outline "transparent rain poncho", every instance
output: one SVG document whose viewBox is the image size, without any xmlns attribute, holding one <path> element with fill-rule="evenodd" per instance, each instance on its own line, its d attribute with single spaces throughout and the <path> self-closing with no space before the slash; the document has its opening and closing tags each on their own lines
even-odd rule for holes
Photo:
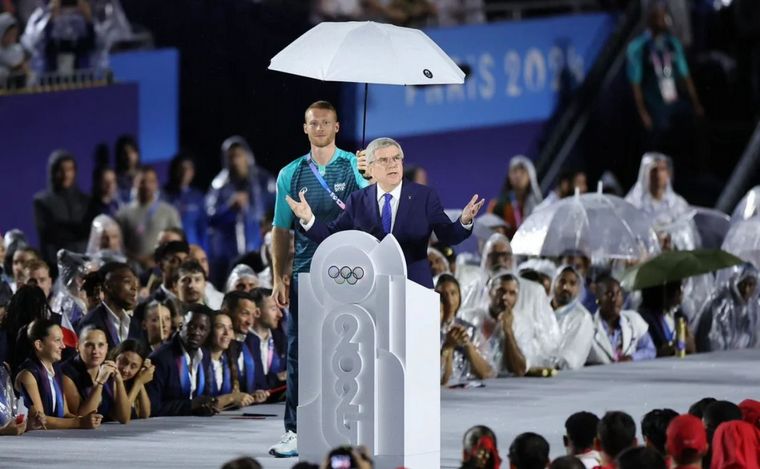
<svg viewBox="0 0 760 469">
<path fill-rule="evenodd" d="M 122 231 L 119 225 L 114 219 L 107 215 L 102 214 L 95 217 L 92 223 L 86 251 L 87 254 L 92 256 L 102 251 L 109 251 L 121 254 L 124 252 Z"/>
<path fill-rule="evenodd" d="M 737 205 L 732 213 L 731 222 L 735 223 L 742 220 L 747 220 L 760 214 L 760 185 L 754 187 L 747 192 Z"/>
<path fill-rule="evenodd" d="M 594 334 L 594 327 L 591 314 L 581 303 L 583 288 L 583 279 L 577 271 L 570 265 L 563 265 L 556 269 L 556 273 L 553 278 L 551 291 L 553 296 L 560 276 L 566 271 L 570 271 L 577 277 L 579 288 L 578 293 L 567 305 L 557 308 L 554 312 L 559 327 L 560 339 L 557 349 L 557 361 L 556 366 L 561 369 L 577 369 L 584 366 L 588 357 Z"/>
<path fill-rule="evenodd" d="M 760 290 L 756 284 L 754 291 L 746 302 L 739 291 L 739 284 L 752 277 L 756 283 L 760 278 L 760 274 L 756 268 L 749 263 L 733 268 L 729 283 L 720 287 L 704 306 L 697 331 L 697 347 L 701 351 L 729 350 L 733 349 L 754 348 L 760 344 L 758 326 L 760 322 Z"/>
<path fill-rule="evenodd" d="M 0 428 L 2 428 L 15 419 L 17 412 L 17 400 L 14 393 L 9 371 L 0 363 Z"/>
<path fill-rule="evenodd" d="M 503 275 L 509 275 L 518 280 L 519 288 L 517 302 L 514 307 L 513 332 L 517 343 L 526 361 L 526 365 L 528 369 L 535 367 L 555 367 L 558 362 L 557 347 L 561 339 L 558 325 L 550 303 L 542 286 L 534 282 L 523 279 L 509 272 L 499 272 L 494 278 Z M 507 370 L 501 369 L 503 353 L 503 338 L 501 334 L 501 329 L 497 327 L 495 333 L 483 344 L 476 344 L 498 374 L 502 374 Z M 480 307 L 461 310 L 457 317 L 474 325 L 478 330 L 482 330 L 485 321 L 494 321 L 490 317 L 488 310 L 488 300 L 486 296 L 486 303 Z"/>
<path fill-rule="evenodd" d="M 672 189 L 672 160 L 667 156 L 660 153 L 646 153 L 642 158 L 637 181 L 624 199 L 649 215 L 657 227 L 669 225 L 689 212 L 689 204 Z M 652 169 L 661 161 L 665 161 L 669 167 L 671 176 L 661 200 L 654 199 L 650 190 L 650 177 Z"/>
<path fill-rule="evenodd" d="M 511 254 L 511 246 L 508 238 L 504 235 L 500 233 L 493 233 L 486 242 L 483 248 L 479 267 L 473 266 L 466 266 L 457 264 L 456 276 L 461 286 L 462 297 L 462 308 L 478 308 L 485 307 L 488 302 L 488 293 L 487 284 L 494 274 L 501 270 L 510 270 L 514 267 L 511 262 L 506 266 L 491 268 L 489 258 L 491 253 L 497 245 L 503 244 L 509 247 L 509 251 Z"/>
<path fill-rule="evenodd" d="M 79 254 L 61 248 L 57 253 L 59 275 L 54 286 L 51 309 L 67 318 L 71 325 L 76 326 L 81 319 L 87 312 L 87 306 L 81 295 L 82 279 L 94 266 L 91 256 Z"/>
<path fill-rule="evenodd" d="M 229 292 L 234 290 L 236 284 L 240 279 L 245 278 L 249 278 L 254 280 L 258 284 L 259 280 L 258 277 L 254 271 L 250 266 L 243 264 L 239 264 L 233 268 L 229 276 L 225 285 L 225 292 Z"/>
</svg>

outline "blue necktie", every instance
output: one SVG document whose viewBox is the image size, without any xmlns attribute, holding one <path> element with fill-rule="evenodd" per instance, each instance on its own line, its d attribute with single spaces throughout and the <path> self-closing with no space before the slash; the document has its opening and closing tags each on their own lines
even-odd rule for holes
<svg viewBox="0 0 760 469">
<path fill-rule="evenodd" d="M 384 203 L 381 215 L 382 219 L 382 223 L 384 231 L 387 234 L 391 232 L 392 222 L 392 212 L 390 203 L 392 196 L 390 193 L 386 193 L 383 195 L 384 199 Z"/>
</svg>

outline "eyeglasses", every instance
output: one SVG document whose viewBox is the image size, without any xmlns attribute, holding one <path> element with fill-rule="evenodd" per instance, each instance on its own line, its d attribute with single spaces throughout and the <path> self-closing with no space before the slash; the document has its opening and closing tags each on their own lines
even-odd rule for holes
<svg viewBox="0 0 760 469">
<path fill-rule="evenodd" d="M 404 159 L 399 155 L 394 155 L 396 156 L 388 157 L 383 157 L 375 159 L 373 162 L 378 164 L 381 166 L 387 167 L 391 165 L 392 164 L 399 163 Z"/>
</svg>

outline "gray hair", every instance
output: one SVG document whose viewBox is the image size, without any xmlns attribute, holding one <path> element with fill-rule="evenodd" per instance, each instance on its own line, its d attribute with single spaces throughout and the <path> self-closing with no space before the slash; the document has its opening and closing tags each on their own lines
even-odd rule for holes
<svg viewBox="0 0 760 469">
<path fill-rule="evenodd" d="M 374 155 L 376 151 L 387 147 L 394 146 L 398 148 L 400 155 L 403 161 L 404 157 L 403 150 L 398 142 L 390 138 L 386 137 L 382 137 L 374 140 L 370 142 L 366 149 L 367 164 L 373 163 L 375 159 Z"/>
</svg>

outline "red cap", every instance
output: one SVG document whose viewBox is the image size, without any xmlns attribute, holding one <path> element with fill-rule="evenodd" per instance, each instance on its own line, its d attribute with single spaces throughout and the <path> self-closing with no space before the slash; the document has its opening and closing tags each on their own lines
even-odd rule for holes
<svg viewBox="0 0 760 469">
<path fill-rule="evenodd" d="M 667 434 L 666 448 L 669 455 L 676 458 L 680 457 L 685 450 L 690 449 L 703 454 L 707 449 L 707 439 L 705 427 L 700 419 L 689 414 L 685 414 L 677 417 L 671 421 L 667 429 L 666 436 Z"/>
</svg>

